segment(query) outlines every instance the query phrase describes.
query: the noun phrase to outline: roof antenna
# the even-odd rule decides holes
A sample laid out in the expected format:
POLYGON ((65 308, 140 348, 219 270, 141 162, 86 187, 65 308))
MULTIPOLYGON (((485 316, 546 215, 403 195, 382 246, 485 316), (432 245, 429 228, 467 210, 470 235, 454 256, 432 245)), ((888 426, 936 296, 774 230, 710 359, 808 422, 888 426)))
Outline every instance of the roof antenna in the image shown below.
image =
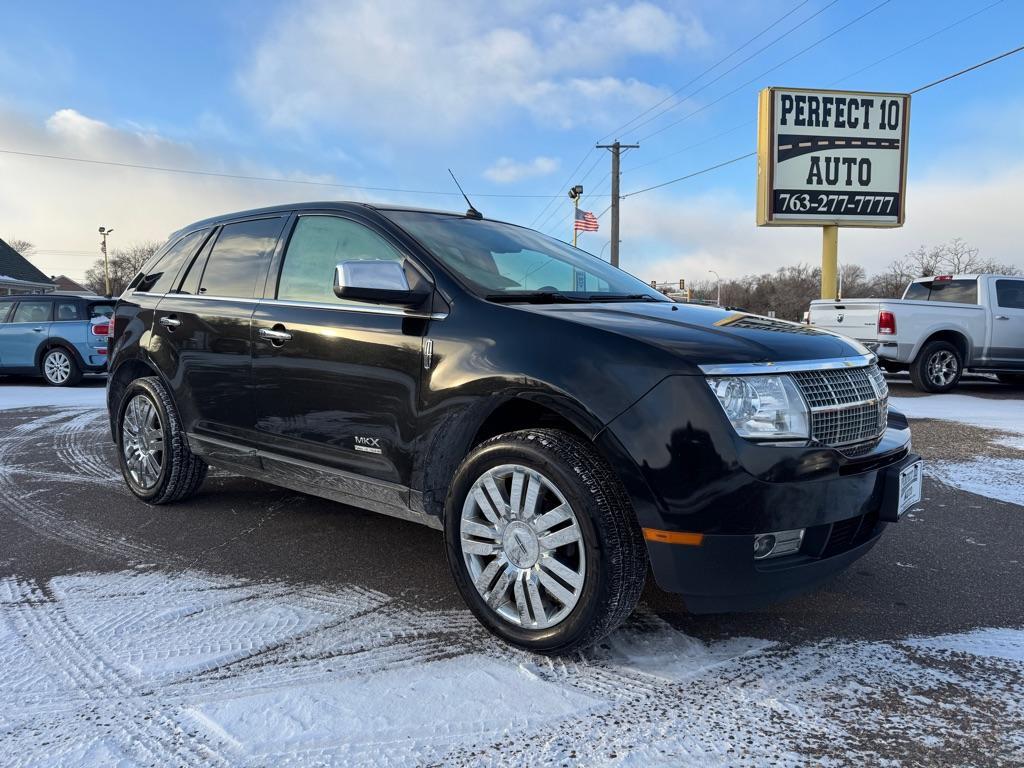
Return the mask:
POLYGON ((479 220, 483 218, 482 214, 473 206, 451 169, 449 168, 449 173, 465 200, 468 206, 468 209, 465 215, 466 217, 479 220))

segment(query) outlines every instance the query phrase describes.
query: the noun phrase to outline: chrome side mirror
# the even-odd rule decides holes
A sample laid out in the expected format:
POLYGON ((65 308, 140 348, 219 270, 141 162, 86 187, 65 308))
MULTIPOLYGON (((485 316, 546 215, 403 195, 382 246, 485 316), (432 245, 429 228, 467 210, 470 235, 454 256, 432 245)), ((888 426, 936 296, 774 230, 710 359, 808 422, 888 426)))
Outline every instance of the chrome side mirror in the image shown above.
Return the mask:
POLYGON ((413 306, 421 304, 428 296, 429 292, 425 290, 413 290, 410 286, 403 264, 393 260, 349 260, 336 265, 333 290, 337 298, 374 303, 413 306))

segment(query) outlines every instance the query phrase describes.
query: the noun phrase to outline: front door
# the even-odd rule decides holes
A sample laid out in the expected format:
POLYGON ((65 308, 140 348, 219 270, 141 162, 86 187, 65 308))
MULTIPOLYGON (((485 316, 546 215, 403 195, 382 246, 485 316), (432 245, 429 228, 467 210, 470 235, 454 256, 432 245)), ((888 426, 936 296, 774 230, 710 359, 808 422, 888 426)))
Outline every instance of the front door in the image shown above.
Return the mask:
POLYGON ((1024 279, 1016 278, 991 278, 994 284, 996 301, 992 309, 992 324, 990 354, 991 364, 996 367, 1024 368, 1024 279))
POLYGON ((257 298, 262 293, 270 261, 287 217, 281 215, 224 224, 207 242, 184 270, 173 289, 160 299, 155 312, 152 353, 171 384, 187 431, 237 442, 251 440, 255 421, 252 395, 250 322, 257 298))
POLYGON ((37 352, 48 337, 52 311, 52 300, 31 299, 18 302, 8 322, 0 325, 0 365, 6 368, 18 368, 25 369, 34 368, 37 363, 37 352))
POLYGON ((367 223, 343 216, 311 214, 297 217, 283 260, 275 293, 268 280, 268 298, 257 307, 253 320, 253 372, 258 428, 266 450, 321 467, 326 466, 343 472, 338 482, 345 483, 345 473, 381 481, 361 490, 355 480, 342 490, 364 498, 394 496, 386 501, 399 504, 403 487, 409 484, 422 358, 421 346, 428 318, 399 308, 337 299, 332 289, 336 264, 350 260, 393 260, 407 264, 406 256, 386 234, 367 223))

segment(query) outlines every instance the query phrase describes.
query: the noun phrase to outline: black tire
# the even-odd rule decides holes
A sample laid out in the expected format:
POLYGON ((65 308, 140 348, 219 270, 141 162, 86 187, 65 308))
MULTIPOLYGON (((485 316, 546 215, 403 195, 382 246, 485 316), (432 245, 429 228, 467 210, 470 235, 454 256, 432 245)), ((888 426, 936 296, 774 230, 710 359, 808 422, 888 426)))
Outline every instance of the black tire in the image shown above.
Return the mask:
POLYGON ((950 391, 959 381, 963 372, 963 361, 960 351, 952 344, 946 341, 936 340, 925 344, 909 368, 912 384, 919 390, 931 393, 938 393, 950 391), (956 370, 951 370, 949 366, 953 366, 956 370))
POLYGON ((146 377, 133 380, 126 388, 118 405, 116 428, 117 452, 122 473, 126 483, 135 496, 150 504, 163 504, 185 499, 196 493, 206 476, 208 468, 206 462, 192 454, 175 405, 169 391, 158 377, 146 377), (125 430, 125 415, 130 403, 136 396, 142 396, 151 403, 156 413, 163 440, 158 476, 155 483, 148 486, 138 481, 129 469, 124 448, 125 430))
POLYGON ((1017 387, 1024 387, 1024 374, 997 374, 997 378, 1001 383, 1017 387))
POLYGON ((74 386, 80 383, 83 374, 81 368, 78 364, 74 353, 63 347, 55 346, 45 352, 40 362, 40 373, 45 381, 52 386, 74 386))
POLYGON ((629 498, 614 471, 590 444, 567 432, 553 429, 532 429, 495 436, 473 449, 457 470, 447 500, 445 514, 446 555, 458 589, 473 613, 488 630, 511 644, 530 651, 551 655, 567 653, 592 645, 619 626, 633 611, 644 587, 648 565, 647 550, 629 498), (581 532, 586 565, 579 597, 574 607, 561 621, 545 629, 525 628, 506 619, 490 607, 474 585, 462 551, 461 530, 463 504, 475 481, 490 469, 513 463, 540 473, 554 483, 571 508, 581 532))

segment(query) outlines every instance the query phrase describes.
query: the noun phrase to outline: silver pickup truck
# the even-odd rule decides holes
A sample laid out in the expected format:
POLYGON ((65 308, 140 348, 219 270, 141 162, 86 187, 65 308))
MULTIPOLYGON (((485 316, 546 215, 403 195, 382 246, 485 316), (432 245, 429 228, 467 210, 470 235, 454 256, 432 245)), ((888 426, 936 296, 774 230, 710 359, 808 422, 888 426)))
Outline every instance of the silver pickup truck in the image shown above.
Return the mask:
POLYGON ((1002 382, 1024 385, 1024 277, 993 275, 942 275, 919 278, 910 283, 900 300, 867 298, 839 300, 815 300, 810 305, 809 324, 852 337, 876 352, 883 367, 890 371, 908 370, 915 387, 928 392, 945 392, 955 386, 965 370, 994 372, 1002 382))

